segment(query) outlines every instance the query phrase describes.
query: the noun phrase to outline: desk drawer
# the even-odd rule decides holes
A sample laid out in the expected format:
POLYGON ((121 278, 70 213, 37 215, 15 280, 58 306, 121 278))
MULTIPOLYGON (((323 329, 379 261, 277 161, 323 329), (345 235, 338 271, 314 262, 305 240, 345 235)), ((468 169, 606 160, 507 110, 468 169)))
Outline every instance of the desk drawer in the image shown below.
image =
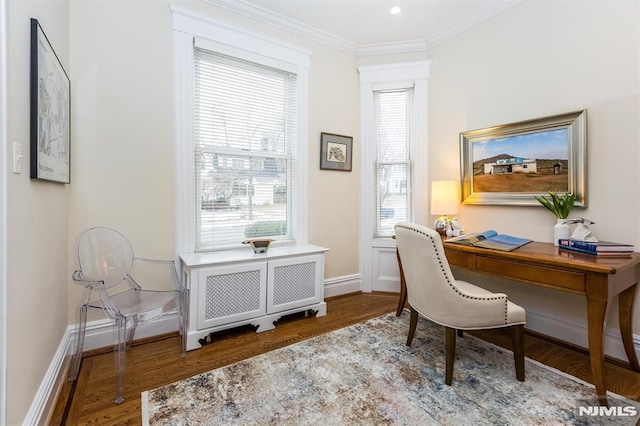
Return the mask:
POLYGON ((539 266, 535 266, 504 260, 481 256, 477 256, 476 265, 476 271, 500 276, 507 278, 528 282, 532 282, 538 285, 569 291, 584 293, 586 288, 585 281, 585 276, 583 273, 551 268, 539 266))
POLYGON ((469 267, 468 263, 469 255, 463 253, 450 250, 446 250, 446 257, 450 265, 451 266, 455 266, 465 268, 469 267))

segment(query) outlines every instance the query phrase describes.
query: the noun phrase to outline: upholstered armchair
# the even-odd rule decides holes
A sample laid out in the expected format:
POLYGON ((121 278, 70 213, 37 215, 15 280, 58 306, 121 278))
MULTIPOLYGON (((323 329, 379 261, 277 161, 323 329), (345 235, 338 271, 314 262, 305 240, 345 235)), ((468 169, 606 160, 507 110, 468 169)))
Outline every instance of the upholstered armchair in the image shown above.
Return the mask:
POLYGON ((523 308, 509 301, 506 294, 490 292, 468 282, 456 279, 453 275, 446 257, 440 235, 434 230, 415 224, 403 222, 395 225, 395 233, 406 285, 408 301, 411 308, 410 324, 407 345, 411 346, 419 315, 445 327, 446 353, 446 368, 445 383, 451 386, 455 356, 456 331, 500 328, 507 327, 511 329, 516 376, 519 381, 524 381, 524 341, 523 337, 526 314, 523 308))

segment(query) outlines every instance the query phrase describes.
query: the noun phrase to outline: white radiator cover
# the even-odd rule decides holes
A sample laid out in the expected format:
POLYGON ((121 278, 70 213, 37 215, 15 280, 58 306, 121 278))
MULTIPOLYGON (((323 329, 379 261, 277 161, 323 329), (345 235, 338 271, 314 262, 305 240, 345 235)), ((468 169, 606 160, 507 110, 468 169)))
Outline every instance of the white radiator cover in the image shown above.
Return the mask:
POLYGON ((326 316, 326 305, 324 301, 324 254, 328 249, 307 244, 295 246, 273 247, 265 254, 256 254, 249 250, 242 250, 214 253, 181 255, 184 282, 189 289, 189 302, 187 350, 200 348, 199 340, 216 331, 248 324, 255 326, 257 332, 273 329, 277 320, 282 316, 298 312, 312 310, 319 316, 326 316))

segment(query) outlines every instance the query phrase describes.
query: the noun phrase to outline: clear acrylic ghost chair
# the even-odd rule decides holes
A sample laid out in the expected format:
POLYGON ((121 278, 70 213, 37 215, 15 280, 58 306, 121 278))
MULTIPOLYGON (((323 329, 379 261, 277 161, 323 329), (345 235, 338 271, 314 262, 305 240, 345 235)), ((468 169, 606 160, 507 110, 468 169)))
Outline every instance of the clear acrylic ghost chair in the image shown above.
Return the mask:
MULTIPOLYGON (((181 357, 186 356, 186 306, 188 298, 187 290, 182 286, 176 270, 174 261, 136 258, 129 242, 121 233, 109 228, 92 228, 85 231, 80 237, 78 245, 78 253, 80 269, 75 271, 72 276, 74 282, 85 287, 83 299, 78 308, 79 326, 76 351, 72 359, 69 380, 74 382, 78 375, 84 342, 88 308, 100 309, 113 321, 114 331, 114 347, 116 374, 116 404, 124 402, 125 355, 131 344, 136 328, 140 324, 158 319, 173 311, 177 313, 181 344, 181 357), (166 291, 144 290, 132 276, 133 265, 138 263, 149 264, 151 269, 167 268, 163 276, 164 280, 172 282, 175 289, 166 291)), ((154 280, 161 280, 160 274, 153 274, 154 280)))

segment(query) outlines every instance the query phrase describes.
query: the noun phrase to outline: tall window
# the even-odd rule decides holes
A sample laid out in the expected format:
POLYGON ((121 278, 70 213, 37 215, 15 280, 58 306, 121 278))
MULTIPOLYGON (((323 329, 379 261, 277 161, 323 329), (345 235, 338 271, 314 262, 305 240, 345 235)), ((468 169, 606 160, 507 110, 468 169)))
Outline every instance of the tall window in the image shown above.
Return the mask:
POLYGON ((412 109, 413 88, 373 91, 373 139, 376 145, 376 219, 374 237, 387 237, 393 235, 393 228, 396 222, 411 220, 411 187, 410 124, 410 113, 412 109))
POLYGON ((279 240, 293 240, 295 236, 295 215, 296 121, 296 74, 231 57, 196 47, 194 51, 194 133, 196 217, 195 250, 202 251, 236 245, 246 238, 267 237, 279 240))
POLYGON ((394 231, 393 226, 400 221, 409 221, 417 223, 427 223, 429 219, 426 209, 427 203, 427 83, 430 61, 416 61, 392 64, 358 66, 360 81, 361 153, 362 163, 360 180, 363 190, 360 195, 361 216, 359 252, 363 291, 397 291, 400 282, 392 278, 389 272, 397 268, 396 254, 396 243, 391 237, 394 231))

